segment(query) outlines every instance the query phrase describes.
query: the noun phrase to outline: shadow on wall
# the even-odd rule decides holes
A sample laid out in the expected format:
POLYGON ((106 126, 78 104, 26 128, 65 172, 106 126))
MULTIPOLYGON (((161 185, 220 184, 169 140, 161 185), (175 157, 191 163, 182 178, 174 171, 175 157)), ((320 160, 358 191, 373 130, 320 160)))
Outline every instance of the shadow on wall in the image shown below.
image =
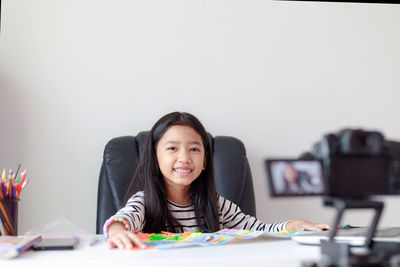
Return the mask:
POLYGON ((27 108, 26 104, 27 98, 23 96, 24 89, 16 82, 8 80, 4 75, 0 74, 0 154, 0 168, 12 168, 15 170, 20 162, 25 169, 24 162, 23 163, 25 157, 24 150, 26 128, 27 126, 26 121, 27 117, 25 113, 27 108))

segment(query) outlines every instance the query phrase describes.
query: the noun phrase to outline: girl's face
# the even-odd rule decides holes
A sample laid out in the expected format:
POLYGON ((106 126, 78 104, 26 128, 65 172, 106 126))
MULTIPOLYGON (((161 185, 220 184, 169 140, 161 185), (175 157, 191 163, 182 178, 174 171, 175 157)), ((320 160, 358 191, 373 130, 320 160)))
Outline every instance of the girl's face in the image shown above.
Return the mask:
POLYGON ((190 185, 200 174, 206 165, 204 147, 201 136, 192 128, 188 126, 171 126, 165 133, 159 141, 156 150, 159 167, 163 176, 165 184, 168 188, 181 189, 187 189, 190 185))

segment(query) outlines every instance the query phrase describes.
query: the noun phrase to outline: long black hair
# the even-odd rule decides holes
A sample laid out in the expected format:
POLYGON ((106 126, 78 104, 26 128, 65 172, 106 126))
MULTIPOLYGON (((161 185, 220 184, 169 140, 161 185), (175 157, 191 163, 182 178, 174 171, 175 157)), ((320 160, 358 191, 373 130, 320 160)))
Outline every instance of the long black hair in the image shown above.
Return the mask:
POLYGON ((164 231, 175 232, 183 232, 183 227, 172 215, 168 208, 167 193, 163 177, 158 162, 156 152, 158 143, 167 130, 172 126, 189 126, 201 136, 205 151, 206 165, 205 170, 201 172, 198 178, 193 181, 190 187, 190 195, 195 211, 196 219, 200 229, 203 232, 213 232, 219 230, 219 220, 217 204, 217 196, 214 178, 213 158, 212 147, 207 133, 200 121, 194 116, 188 113, 182 112, 174 112, 166 115, 159 119, 152 128, 146 142, 145 149, 138 167, 135 173, 134 179, 139 178, 144 184, 145 212, 145 220, 142 232, 151 233, 164 231))

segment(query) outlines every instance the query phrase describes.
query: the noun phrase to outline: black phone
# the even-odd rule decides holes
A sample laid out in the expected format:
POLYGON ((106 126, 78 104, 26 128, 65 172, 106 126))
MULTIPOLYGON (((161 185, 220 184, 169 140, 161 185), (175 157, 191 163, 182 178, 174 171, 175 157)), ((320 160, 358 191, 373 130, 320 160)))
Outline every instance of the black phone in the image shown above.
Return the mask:
POLYGON ((43 239, 39 242, 33 245, 33 250, 71 250, 75 248, 79 243, 79 239, 77 238, 46 238, 48 239, 43 239))

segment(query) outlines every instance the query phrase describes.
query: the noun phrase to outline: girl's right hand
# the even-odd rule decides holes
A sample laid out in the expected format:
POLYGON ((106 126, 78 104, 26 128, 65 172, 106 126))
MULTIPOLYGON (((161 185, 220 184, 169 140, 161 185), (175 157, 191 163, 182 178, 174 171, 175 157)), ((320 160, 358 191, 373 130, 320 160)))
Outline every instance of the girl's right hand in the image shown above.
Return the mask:
POLYGON ((107 243, 109 249, 116 248, 123 249, 127 248, 131 248, 136 245, 137 246, 141 248, 146 248, 146 246, 142 240, 137 236, 133 233, 125 229, 124 225, 120 222, 114 222, 109 226, 108 231, 108 238, 109 236, 107 243))

